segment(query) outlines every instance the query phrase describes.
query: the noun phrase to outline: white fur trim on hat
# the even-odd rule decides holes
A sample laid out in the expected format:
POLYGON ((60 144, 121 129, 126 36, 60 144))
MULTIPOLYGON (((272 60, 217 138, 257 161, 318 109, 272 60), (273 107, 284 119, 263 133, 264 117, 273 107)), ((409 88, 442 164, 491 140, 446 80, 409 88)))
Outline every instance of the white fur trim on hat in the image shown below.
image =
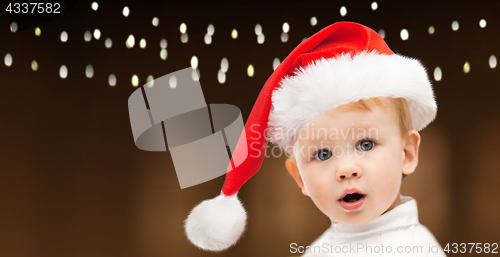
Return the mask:
POLYGON ((363 52, 353 56, 346 54, 336 58, 320 59, 305 67, 301 67, 292 75, 284 78, 280 83, 280 87, 273 92, 272 99, 272 107, 269 115, 268 132, 271 141, 286 150, 291 150, 301 130, 308 124, 326 112, 344 104, 374 97, 406 98, 413 123, 413 129, 418 131, 426 127, 436 116, 437 107, 432 88, 425 69, 418 60, 395 54, 391 55, 381 55, 374 52, 363 52))
POLYGON ((193 209, 185 222, 185 230, 189 240, 198 247, 205 250, 214 251, 221 251, 227 249, 238 241, 244 231, 247 217, 246 212, 236 195, 226 196, 222 194, 212 199, 203 201, 193 209))

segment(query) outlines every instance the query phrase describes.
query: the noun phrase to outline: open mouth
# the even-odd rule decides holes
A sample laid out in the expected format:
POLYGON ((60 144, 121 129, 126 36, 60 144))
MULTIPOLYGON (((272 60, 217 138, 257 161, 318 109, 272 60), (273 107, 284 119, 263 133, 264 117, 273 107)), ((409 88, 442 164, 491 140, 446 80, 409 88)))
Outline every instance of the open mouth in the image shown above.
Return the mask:
POLYGON ((344 190, 344 195, 338 200, 342 208, 348 211, 352 211, 361 208, 366 198, 366 195, 359 192, 358 190, 354 189, 350 189, 345 191, 344 190))
POLYGON ((365 195, 357 193, 353 193, 351 194, 347 194, 343 199, 342 197, 342 201, 350 203, 353 203, 360 200, 365 195))

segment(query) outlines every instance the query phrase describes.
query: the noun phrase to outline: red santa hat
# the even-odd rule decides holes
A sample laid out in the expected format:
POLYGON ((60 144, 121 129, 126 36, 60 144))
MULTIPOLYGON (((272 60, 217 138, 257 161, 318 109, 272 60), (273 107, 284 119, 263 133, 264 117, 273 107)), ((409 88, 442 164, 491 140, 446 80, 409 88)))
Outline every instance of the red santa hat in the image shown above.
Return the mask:
POLYGON ((268 140, 287 150, 292 148, 300 132, 306 125, 326 112, 344 104, 372 97, 406 98, 413 123, 413 130, 421 130, 435 119, 437 108, 432 88, 424 68, 419 61, 396 54, 390 49, 380 35, 368 27, 353 22, 338 22, 323 29, 298 45, 276 69, 266 82, 259 95, 248 119, 231 160, 221 194, 215 198, 204 201, 194 208, 185 223, 186 234, 191 242, 200 248, 212 251, 221 251, 236 243, 244 231, 246 223, 246 212, 236 195, 242 185, 258 171, 263 161, 268 140))

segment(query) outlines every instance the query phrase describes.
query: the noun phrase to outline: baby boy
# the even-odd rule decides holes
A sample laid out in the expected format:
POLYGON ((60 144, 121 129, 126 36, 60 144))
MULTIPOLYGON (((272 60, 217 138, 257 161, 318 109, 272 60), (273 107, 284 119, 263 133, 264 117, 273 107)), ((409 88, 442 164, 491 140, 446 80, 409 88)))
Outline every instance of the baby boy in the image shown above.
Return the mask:
POLYGON ((420 134, 412 128, 411 116, 405 98, 378 97, 361 100, 357 102, 345 104, 326 112, 309 124, 301 131, 292 151, 292 157, 287 160, 286 167, 301 188, 303 193, 311 198, 315 204, 332 221, 332 226, 310 246, 303 249, 292 248, 292 252, 304 252, 306 256, 366 256, 388 254, 394 256, 444 256, 443 251, 431 233, 419 222, 416 202, 412 198, 400 196, 401 177, 413 173, 417 165, 420 134))
POLYGON ((287 168, 302 190, 331 221, 333 225, 309 247, 291 249, 291 253, 304 253, 315 256, 444 256, 442 249, 429 231, 419 223, 416 201, 400 195, 401 179, 405 176, 413 173, 417 165, 420 136, 418 132, 434 120, 437 109, 432 88, 425 70, 417 60, 394 54, 379 34, 367 27, 353 22, 340 22, 328 26, 299 44, 276 69, 265 84, 248 119, 232 157, 221 194, 215 198, 203 202, 193 209, 185 223, 186 233, 191 242, 203 249, 217 251, 226 249, 238 241, 244 230, 246 222, 246 212, 237 198, 237 193, 244 183, 258 171, 264 158, 267 142, 273 142, 293 155, 286 162, 287 168))

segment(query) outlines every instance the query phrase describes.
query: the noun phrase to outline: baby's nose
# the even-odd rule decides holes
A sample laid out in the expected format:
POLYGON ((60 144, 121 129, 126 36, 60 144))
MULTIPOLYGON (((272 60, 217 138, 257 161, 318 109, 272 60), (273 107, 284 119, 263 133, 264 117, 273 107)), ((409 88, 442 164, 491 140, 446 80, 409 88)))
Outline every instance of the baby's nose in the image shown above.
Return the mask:
POLYGON ((356 178, 360 178, 362 175, 362 171, 360 167, 354 164, 347 164, 337 170, 337 172, 336 176, 339 182, 344 180, 347 179, 356 178))
POLYGON ((359 172, 344 172, 347 174, 340 174, 339 178, 342 180, 347 178, 351 178, 359 176, 358 173, 359 172))

